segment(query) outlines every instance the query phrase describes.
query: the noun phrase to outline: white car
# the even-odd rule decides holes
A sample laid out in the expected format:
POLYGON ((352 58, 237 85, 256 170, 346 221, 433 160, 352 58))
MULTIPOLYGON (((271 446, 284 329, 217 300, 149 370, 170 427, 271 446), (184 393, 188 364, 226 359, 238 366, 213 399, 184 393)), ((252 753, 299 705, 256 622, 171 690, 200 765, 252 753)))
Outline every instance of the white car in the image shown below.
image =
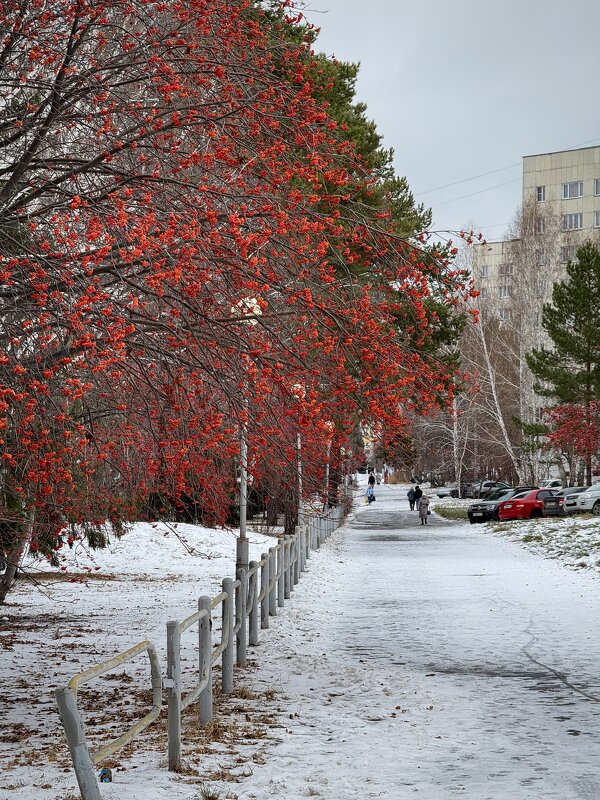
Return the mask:
POLYGON ((600 483, 591 487, 578 495, 577 510, 581 512, 589 512, 600 515, 600 483))
POLYGON ((540 484, 540 488, 550 488, 560 490, 563 488, 563 484, 561 480, 557 479, 547 479, 540 484))

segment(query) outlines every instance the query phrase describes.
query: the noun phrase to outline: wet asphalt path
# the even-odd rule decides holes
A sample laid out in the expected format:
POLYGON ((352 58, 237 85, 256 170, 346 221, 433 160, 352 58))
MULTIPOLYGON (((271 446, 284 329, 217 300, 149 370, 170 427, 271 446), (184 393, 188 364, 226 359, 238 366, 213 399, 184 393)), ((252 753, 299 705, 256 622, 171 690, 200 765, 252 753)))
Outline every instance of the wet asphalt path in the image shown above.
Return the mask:
POLYGON ((355 612, 338 618, 330 645, 369 667, 386 682, 395 678, 406 694, 426 692, 432 707, 421 735, 402 743, 402 786, 441 797, 463 796, 479 800, 600 798, 600 586, 597 578, 571 571, 474 526, 447 522, 433 514, 427 526, 420 526, 415 512, 409 512, 403 489, 380 486, 376 504, 361 507, 345 530, 348 571, 342 605, 355 612))

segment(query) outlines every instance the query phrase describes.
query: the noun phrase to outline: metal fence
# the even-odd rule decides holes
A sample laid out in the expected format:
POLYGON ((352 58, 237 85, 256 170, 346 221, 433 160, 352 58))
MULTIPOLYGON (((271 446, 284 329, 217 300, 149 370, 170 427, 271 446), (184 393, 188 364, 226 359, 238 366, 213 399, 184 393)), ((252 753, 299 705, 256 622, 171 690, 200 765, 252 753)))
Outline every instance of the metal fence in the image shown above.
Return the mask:
POLYGON ((162 714, 162 687, 167 690, 168 738, 168 769, 176 771, 181 768, 182 729, 182 711, 193 703, 198 703, 198 724, 206 727, 213 719, 213 665, 221 659, 221 689, 224 694, 232 693, 234 685, 234 666, 245 666, 248 646, 259 644, 259 629, 269 628, 269 621, 291 596, 294 587, 298 582, 312 550, 317 549, 342 522, 343 506, 336 506, 326 514, 314 516, 296 529, 295 535, 281 537, 276 545, 261 555, 260 561, 251 561, 248 570, 239 569, 235 579, 223 578, 221 592, 215 597, 201 596, 198 601, 198 610, 181 621, 167 622, 167 661, 164 679, 154 645, 146 640, 120 654, 73 677, 67 686, 56 690, 56 698, 81 795, 83 800, 102 800, 96 772, 103 759, 121 749, 162 714), (86 739, 83 719, 77 704, 77 689, 80 684, 108 672, 145 651, 148 655, 151 667, 152 709, 123 734, 94 752, 90 752, 86 739), (196 684, 186 695, 182 694, 181 653, 181 636, 197 624, 198 679, 196 684), (213 619, 220 606, 221 627, 219 640, 213 643, 213 619))

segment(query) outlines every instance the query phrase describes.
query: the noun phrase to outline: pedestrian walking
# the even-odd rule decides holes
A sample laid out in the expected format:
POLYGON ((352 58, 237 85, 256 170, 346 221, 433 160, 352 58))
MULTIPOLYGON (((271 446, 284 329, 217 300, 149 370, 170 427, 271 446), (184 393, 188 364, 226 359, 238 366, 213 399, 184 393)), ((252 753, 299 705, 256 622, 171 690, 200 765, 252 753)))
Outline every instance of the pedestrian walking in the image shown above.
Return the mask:
POLYGON ((423 495, 423 492, 419 485, 417 484, 414 489, 415 502, 415 506, 418 512, 419 508, 419 504, 421 499, 423 495))
POLYGON ((429 512, 429 500, 427 495, 423 495, 420 499, 419 504, 419 517, 421 521, 421 525, 427 525, 427 520, 429 512))
POLYGON ((367 487, 366 493, 365 494, 368 504, 370 504, 376 500, 373 484, 369 484, 367 487))
POLYGON ((415 491, 414 487, 411 486, 411 487, 407 493, 407 495, 409 503, 410 510, 414 510, 415 506, 415 491))

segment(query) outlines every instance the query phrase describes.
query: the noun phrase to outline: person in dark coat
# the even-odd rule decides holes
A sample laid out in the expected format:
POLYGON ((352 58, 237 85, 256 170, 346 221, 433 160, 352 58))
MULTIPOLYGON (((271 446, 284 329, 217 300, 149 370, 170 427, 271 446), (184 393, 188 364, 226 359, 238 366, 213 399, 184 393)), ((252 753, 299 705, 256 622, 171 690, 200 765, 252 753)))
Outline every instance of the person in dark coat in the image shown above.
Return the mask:
POLYGON ((410 510, 414 510, 415 506, 415 491, 413 487, 411 487, 407 493, 407 495, 409 502, 410 510))
POLYGON ((419 508, 420 501, 423 495, 423 492, 418 484, 415 487, 414 491, 415 499, 415 505, 418 512, 419 508))
POLYGON ((373 473, 370 473, 368 479, 368 484, 373 487, 375 486, 375 477, 373 473))

